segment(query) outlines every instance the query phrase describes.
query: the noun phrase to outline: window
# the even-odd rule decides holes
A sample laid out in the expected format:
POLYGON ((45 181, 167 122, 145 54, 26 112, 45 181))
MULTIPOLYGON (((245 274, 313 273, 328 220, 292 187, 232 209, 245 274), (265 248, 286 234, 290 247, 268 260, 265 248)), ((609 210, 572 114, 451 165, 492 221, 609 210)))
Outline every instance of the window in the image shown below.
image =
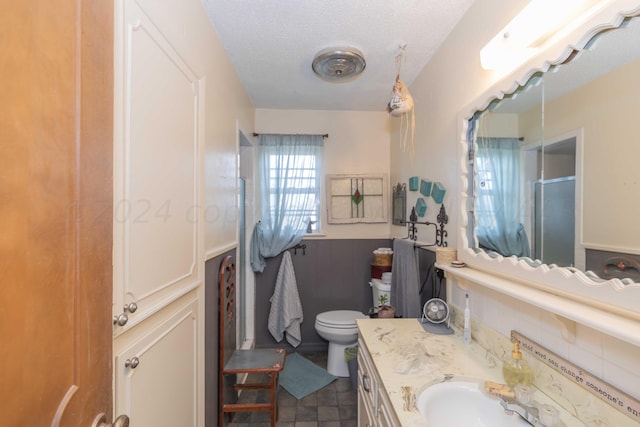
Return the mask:
POLYGON ((517 138, 502 138, 478 137, 478 148, 475 160, 476 188, 477 199, 475 208, 477 223, 476 233, 480 247, 495 251, 505 256, 529 256, 530 251, 528 239, 521 220, 522 215, 518 196, 521 184, 520 157, 520 146, 517 138))
POLYGON ((482 151, 479 151, 479 155, 476 159, 475 166, 477 181, 477 195, 478 201, 476 205, 476 214, 479 219, 479 227, 493 229, 497 229, 497 211, 494 197, 495 193, 495 188, 493 174, 488 157, 482 155, 482 151))
POLYGON ((317 233, 320 228, 320 172, 318 167, 321 162, 318 153, 300 154, 282 154, 268 153, 269 185, 269 201, 270 213, 273 218, 282 215, 282 228, 295 227, 295 223, 302 218, 307 220, 307 233, 317 233), (287 199, 289 203, 282 201, 287 199))
POLYGON ((268 223, 268 228, 275 237, 288 240, 290 235, 301 236, 306 233, 318 233, 321 226, 321 197, 323 138, 319 135, 260 135, 260 150, 262 220, 263 224, 268 223))

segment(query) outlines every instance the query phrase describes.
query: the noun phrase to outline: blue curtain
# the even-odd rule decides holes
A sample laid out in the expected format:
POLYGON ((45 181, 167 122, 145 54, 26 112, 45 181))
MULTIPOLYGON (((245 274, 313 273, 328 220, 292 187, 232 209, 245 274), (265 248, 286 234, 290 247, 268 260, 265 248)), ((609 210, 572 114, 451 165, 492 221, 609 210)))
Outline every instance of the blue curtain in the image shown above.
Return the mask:
POLYGON ((520 199, 520 145, 517 138, 488 138, 478 137, 477 142, 476 165, 476 183, 477 187, 476 214, 477 222, 476 233, 480 247, 495 251, 505 256, 530 256, 529 242, 524 227, 521 222, 520 199))
POLYGON ((320 202, 320 188, 322 165, 323 139, 321 135, 295 135, 261 134, 259 138, 259 171, 261 211, 261 220, 254 228, 250 249, 251 263, 254 272, 262 272, 266 266, 265 258, 273 257, 299 243, 307 231, 311 218, 318 210, 320 202))

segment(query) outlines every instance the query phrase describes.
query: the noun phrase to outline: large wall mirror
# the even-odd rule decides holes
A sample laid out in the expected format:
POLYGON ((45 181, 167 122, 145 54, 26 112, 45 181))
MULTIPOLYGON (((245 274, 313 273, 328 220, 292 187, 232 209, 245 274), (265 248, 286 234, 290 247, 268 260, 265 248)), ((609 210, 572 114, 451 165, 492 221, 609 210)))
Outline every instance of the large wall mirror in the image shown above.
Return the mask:
MULTIPOLYGON (((468 214, 464 242, 469 249, 467 262, 481 260, 487 265, 503 263, 507 257, 530 281, 532 269, 543 275, 555 270, 565 278, 573 276, 581 285, 607 284, 583 299, 592 299, 626 309, 632 316, 640 318, 640 307, 620 296, 618 291, 625 288, 640 288, 640 17, 627 17, 590 37, 584 47, 565 55, 566 60, 533 73, 512 92, 492 99, 486 106, 465 117, 466 183, 468 193, 462 202, 468 214), (609 302, 608 294, 616 294, 609 302)), ((568 291, 580 293, 575 286, 568 291)))

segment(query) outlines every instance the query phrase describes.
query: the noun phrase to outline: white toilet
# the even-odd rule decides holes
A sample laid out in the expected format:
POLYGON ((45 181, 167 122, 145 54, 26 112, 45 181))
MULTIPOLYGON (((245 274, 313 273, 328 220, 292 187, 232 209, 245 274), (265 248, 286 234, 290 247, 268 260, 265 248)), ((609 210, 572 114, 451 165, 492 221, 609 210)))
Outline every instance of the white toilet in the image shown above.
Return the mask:
POLYGON ((348 364, 345 362, 344 353, 345 348, 355 346, 357 342, 358 331, 355 321, 361 318, 366 318, 367 316, 361 312, 349 310, 337 310, 320 313, 316 316, 315 329, 320 336, 329 342, 328 353, 327 371, 331 374, 340 377, 349 377, 348 364))

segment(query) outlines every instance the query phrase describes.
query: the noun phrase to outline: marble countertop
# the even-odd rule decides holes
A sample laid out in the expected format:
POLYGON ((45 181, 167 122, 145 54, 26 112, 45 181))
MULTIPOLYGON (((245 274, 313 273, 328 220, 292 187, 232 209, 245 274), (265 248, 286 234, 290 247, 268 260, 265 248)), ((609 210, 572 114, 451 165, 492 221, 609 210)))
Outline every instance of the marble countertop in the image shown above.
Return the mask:
MULTIPOLYGON (((480 381, 488 380, 503 383, 502 370, 502 363, 473 340, 470 344, 464 344, 461 330, 454 328, 454 335, 436 335, 424 330, 418 319, 360 319, 356 321, 362 339, 373 360, 376 370, 384 387, 398 419, 403 427, 429 427, 415 406, 416 397, 427 387, 451 377, 460 377, 476 379, 480 381)), ((568 427, 585 425, 566 413, 561 413, 562 422, 568 427)), ((552 403, 544 394, 537 392, 534 399, 543 403, 552 403)))

